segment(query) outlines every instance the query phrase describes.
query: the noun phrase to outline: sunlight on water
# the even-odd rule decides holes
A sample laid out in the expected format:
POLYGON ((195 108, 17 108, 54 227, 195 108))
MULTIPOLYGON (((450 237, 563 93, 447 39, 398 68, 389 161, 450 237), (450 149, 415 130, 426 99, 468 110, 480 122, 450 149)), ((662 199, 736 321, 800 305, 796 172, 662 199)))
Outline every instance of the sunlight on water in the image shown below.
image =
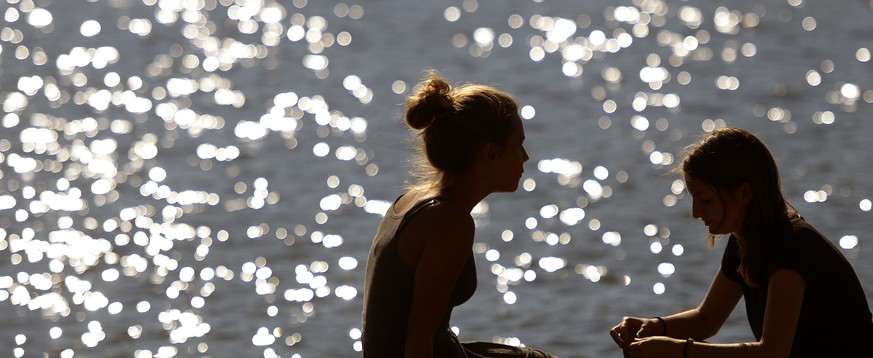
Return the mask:
MULTIPOLYGON (((378 34, 368 28, 395 20, 371 17, 381 6, 330 1, 96 1, 78 2, 5 0, 0 38, 0 98, 4 111, 0 124, 0 301, 3 317, 13 324, 2 331, 3 354, 77 356, 99 354, 165 357, 226 354, 294 357, 351 354, 362 349, 359 310, 368 239, 394 198, 383 193, 402 184, 397 163, 406 159, 406 148, 382 146, 403 140, 389 137, 375 108, 396 110, 417 79, 348 65, 361 48, 383 46, 374 36, 390 37, 398 49, 405 34, 378 34), (345 315, 338 332, 347 340, 324 347, 313 327, 327 315, 345 315)), ((473 0, 454 5, 428 6, 446 34, 436 48, 482 65, 517 60, 555 74, 577 91, 562 99, 539 98, 537 92, 518 90, 522 117, 535 137, 544 125, 577 125, 569 120, 548 117, 558 105, 581 111, 596 133, 584 133, 633 144, 614 155, 573 151, 559 141, 537 147, 520 187, 526 198, 510 220, 499 218, 507 210, 490 199, 477 205, 472 213, 481 232, 474 252, 501 306, 531 305, 526 284, 566 280, 572 285, 645 286, 640 295, 666 295, 691 272, 688 241, 677 242, 670 225, 690 225, 690 221, 658 220, 627 198, 644 190, 655 199, 644 207, 686 209, 684 182, 675 178, 647 186, 679 160, 681 147, 700 133, 732 123, 716 110, 698 108, 702 91, 736 106, 735 96, 751 94, 760 101, 742 104, 741 115, 778 128, 789 142, 797 132, 819 141, 823 128, 870 128, 859 117, 870 116, 873 91, 870 80, 850 73, 871 60, 870 42, 813 53, 803 69, 762 84, 756 65, 774 66, 768 55, 773 39, 755 37, 774 26, 788 26, 798 45, 832 26, 835 19, 810 15, 802 1, 717 5, 648 0, 586 11, 570 8, 556 14, 542 0, 500 10, 473 0), (627 264, 642 257, 648 262, 643 272, 627 264), (798 106, 797 97, 813 103, 798 106)), ((849 202, 847 211, 870 218, 870 186, 844 177, 845 183, 804 181, 795 201, 819 205, 849 202)), ((840 248, 856 255, 868 237, 857 225, 837 236, 840 248)), ((800 181, 814 168, 788 166, 784 175, 800 181)), ((496 336, 493 341, 522 346, 522 338, 496 336)), ((404 63, 418 75, 420 63, 404 63)), ((563 128, 544 130, 559 137, 563 128)), ((871 7, 857 17, 869 20, 871 7)), ((531 75, 533 87, 545 85, 531 75)))

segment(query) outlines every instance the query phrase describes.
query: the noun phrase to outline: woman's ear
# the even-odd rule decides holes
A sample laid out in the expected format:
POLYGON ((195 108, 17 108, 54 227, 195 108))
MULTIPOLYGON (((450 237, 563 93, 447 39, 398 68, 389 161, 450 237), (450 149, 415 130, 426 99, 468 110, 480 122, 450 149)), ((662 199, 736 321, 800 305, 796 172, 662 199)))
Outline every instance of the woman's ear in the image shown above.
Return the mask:
POLYGON ((492 143, 485 143, 482 148, 480 152, 481 158, 486 163, 494 160, 498 158, 499 154, 499 148, 492 143))

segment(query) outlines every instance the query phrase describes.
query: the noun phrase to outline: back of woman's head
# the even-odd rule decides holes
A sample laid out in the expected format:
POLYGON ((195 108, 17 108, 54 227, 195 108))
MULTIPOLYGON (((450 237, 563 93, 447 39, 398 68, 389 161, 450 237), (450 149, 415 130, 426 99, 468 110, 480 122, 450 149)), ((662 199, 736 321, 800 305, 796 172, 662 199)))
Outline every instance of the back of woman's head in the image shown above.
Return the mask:
POLYGON ((752 195, 740 233, 743 239, 743 253, 748 257, 741 272, 752 285, 757 280, 752 272, 757 272, 763 258, 758 256, 763 252, 759 248, 768 244, 767 240, 779 235, 789 221, 787 214, 787 204, 781 189, 780 178, 774 158, 764 143, 750 132, 736 128, 720 128, 706 135, 697 142, 686 148, 686 155, 677 169, 683 174, 710 185, 721 192, 732 192, 747 182, 752 195))
POLYGON ((490 86, 471 84, 454 88, 435 72, 430 72, 427 77, 407 100, 407 111, 404 118, 409 127, 418 131, 422 141, 423 160, 419 160, 416 176, 421 180, 430 180, 434 175, 453 176, 465 173, 471 168, 477 153, 486 143, 491 143, 501 148, 505 145, 507 138, 514 129, 515 119, 518 115, 518 105, 511 95, 490 86))

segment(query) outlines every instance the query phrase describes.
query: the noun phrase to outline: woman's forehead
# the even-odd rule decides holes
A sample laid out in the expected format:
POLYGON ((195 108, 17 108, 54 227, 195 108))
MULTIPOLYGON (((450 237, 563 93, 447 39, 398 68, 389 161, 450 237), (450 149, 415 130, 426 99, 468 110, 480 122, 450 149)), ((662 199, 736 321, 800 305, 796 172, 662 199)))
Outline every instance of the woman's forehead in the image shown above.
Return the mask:
POLYGON ((693 194, 705 192, 710 192, 714 191, 713 186, 706 183, 698 179, 688 175, 685 175, 684 178, 687 189, 689 193, 693 194))

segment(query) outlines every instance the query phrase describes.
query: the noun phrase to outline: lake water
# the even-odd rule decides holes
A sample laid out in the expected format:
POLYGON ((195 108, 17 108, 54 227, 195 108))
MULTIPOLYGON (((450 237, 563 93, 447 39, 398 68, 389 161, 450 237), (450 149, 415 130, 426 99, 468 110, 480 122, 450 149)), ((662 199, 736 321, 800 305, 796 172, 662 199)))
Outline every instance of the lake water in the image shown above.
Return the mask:
MULTIPOLYGON (((0 355, 19 357, 359 357, 360 313, 367 251, 386 205, 400 194, 406 176, 410 134, 401 123, 404 99, 427 69, 437 69, 452 83, 476 82, 494 85, 515 95, 523 107, 530 159, 518 193, 492 195, 476 208, 479 290, 452 318, 463 340, 487 340, 539 347, 564 357, 620 357, 607 332, 624 315, 663 315, 697 306, 719 264, 723 242, 707 251, 704 226, 690 217, 690 202, 670 168, 695 137, 718 126, 739 126, 755 132, 770 146, 780 165, 785 191, 794 206, 850 257, 873 303, 873 151, 869 139, 873 132, 873 3, 864 1, 834 3, 807 1, 591 1, 517 0, 492 1, 176 0, 3 0, 0 33, 0 307, 0 355)), ((740 306, 713 342, 752 339, 740 306)))

